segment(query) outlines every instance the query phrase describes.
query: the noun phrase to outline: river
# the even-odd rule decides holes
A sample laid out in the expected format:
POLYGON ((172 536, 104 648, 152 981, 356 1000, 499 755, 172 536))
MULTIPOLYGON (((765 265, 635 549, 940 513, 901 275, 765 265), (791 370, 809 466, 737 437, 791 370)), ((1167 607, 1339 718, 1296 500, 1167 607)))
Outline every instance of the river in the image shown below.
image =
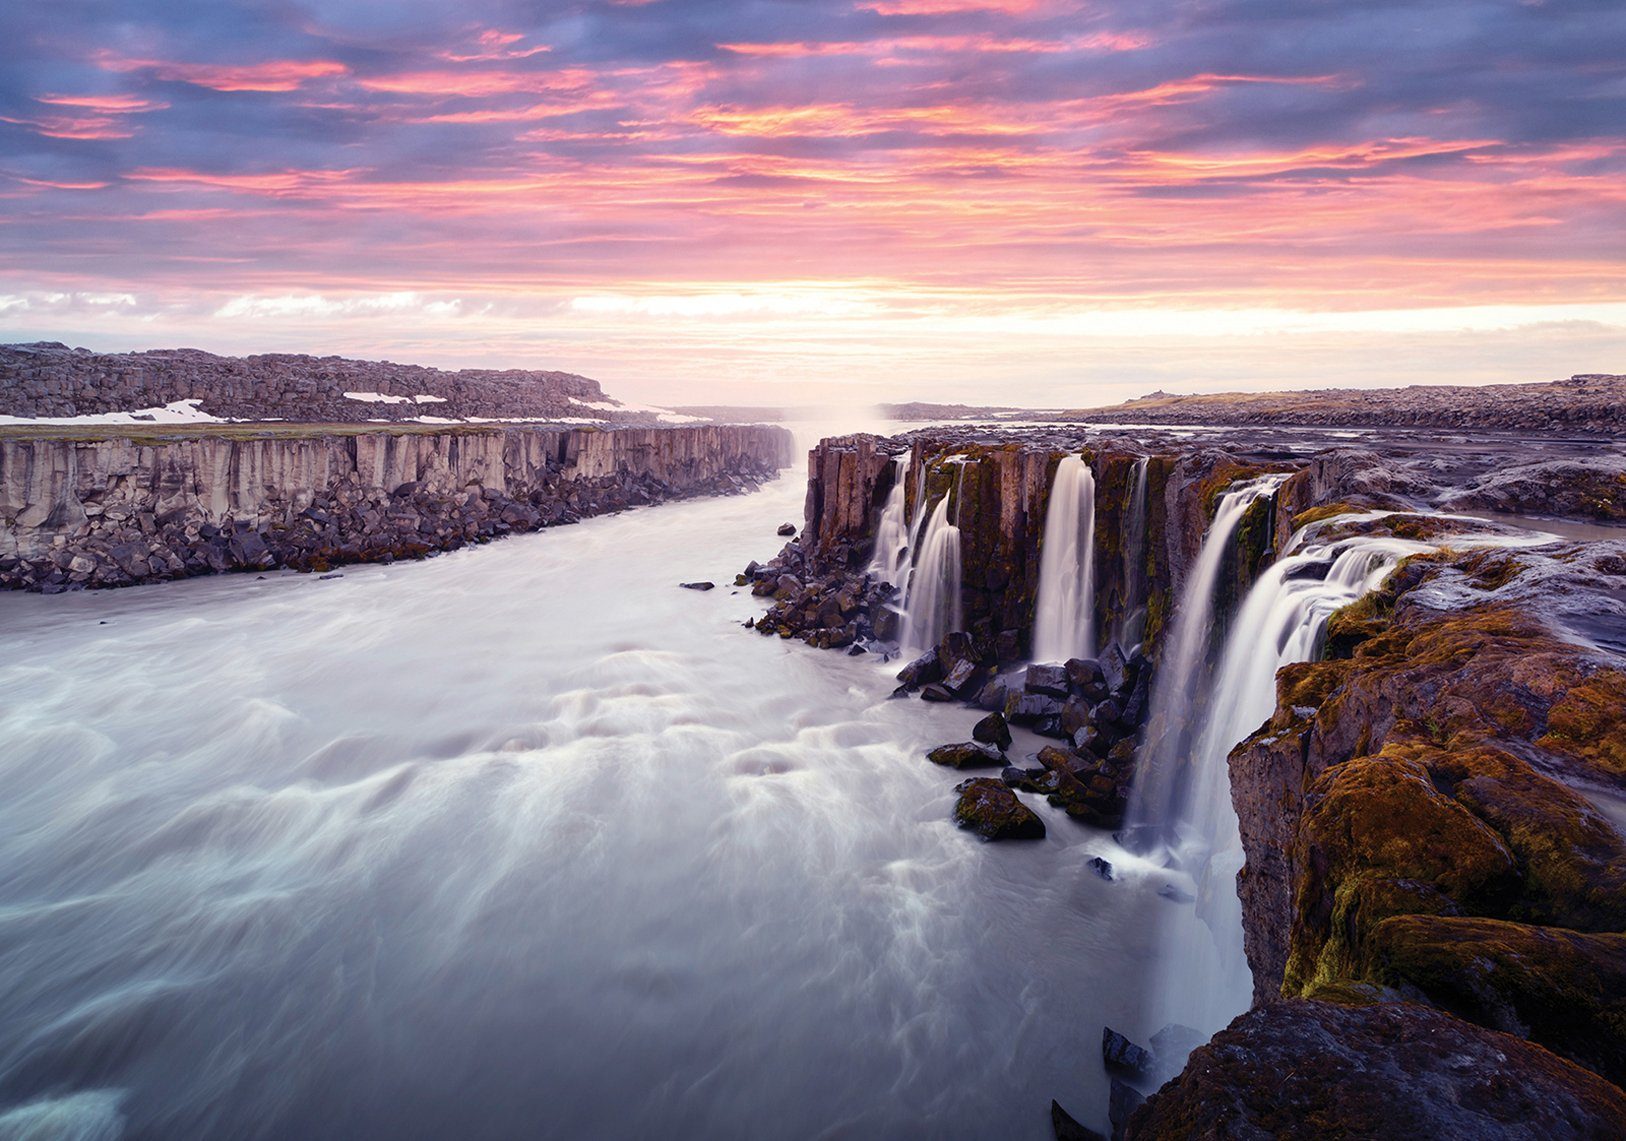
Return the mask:
POLYGON ((975 712, 889 698, 895 668, 743 630, 761 602, 729 585, 740 566, 777 550, 776 524, 800 517, 804 474, 795 468, 760 493, 638 510, 409 564, 346 568, 339 579, 276 572, 55 597, 0 598, 0 1137, 601 1138, 1048 1138, 1051 1097, 1097 1128, 1107 1125, 1101 1025, 1148 1037, 1138 1013, 1155 931, 1157 872, 1130 868, 1109 884, 1087 865, 1113 841, 1041 805, 1050 835, 1039 844, 982 844, 950 823, 956 775, 924 761, 927 748, 967 737, 975 712), (676 587, 693 578, 718 582, 709 594, 676 587))

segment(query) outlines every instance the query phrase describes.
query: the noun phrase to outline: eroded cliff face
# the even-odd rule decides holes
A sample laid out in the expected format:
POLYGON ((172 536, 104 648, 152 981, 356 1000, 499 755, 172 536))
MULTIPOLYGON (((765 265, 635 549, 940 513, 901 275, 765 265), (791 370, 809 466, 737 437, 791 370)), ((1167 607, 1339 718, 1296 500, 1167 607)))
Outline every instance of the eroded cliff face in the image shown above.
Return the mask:
POLYGON ((1626 544, 1606 543, 1526 552, 1445 553, 1409 560, 1381 591, 1334 617, 1328 660, 1283 670, 1274 720, 1232 753, 1232 786, 1249 860, 1240 882, 1258 1003, 1363 985, 1422 999, 1490 1026, 1521 1033, 1617 1082, 1626 1081, 1626 842, 1603 808, 1626 793, 1626 659, 1595 636, 1618 625, 1626 577, 1626 544))
MULTIPOLYGON (((806 518, 802 534, 784 551, 800 580, 829 579, 832 589, 853 586, 848 577, 869 565, 879 516, 896 478, 904 479, 907 514, 918 539, 924 498, 929 505, 950 494, 951 519, 960 530, 962 547, 961 607, 967 631, 985 645, 1001 647, 1000 658, 1011 662, 1027 655, 1039 582, 1043 530, 1055 468, 1064 456, 1083 454, 1095 476, 1097 556, 1096 626, 1106 640, 1119 635, 1130 615, 1146 610, 1146 636, 1155 644, 1201 543, 1217 495, 1233 482, 1280 467, 1213 448, 1147 448, 1132 440, 1048 434, 1017 440, 992 439, 975 432, 945 428, 894 438, 861 435, 824 439, 810 454, 806 518), (1136 500, 1138 464, 1146 463, 1144 519, 1138 529, 1130 526, 1136 500)), ((1267 523, 1243 536, 1228 579, 1244 590, 1272 545, 1267 503, 1257 517, 1267 523)), ((781 632, 818 641, 823 627, 801 623, 792 607, 781 632)))
POLYGON ((524 427, 305 435, 282 429, 256 434, 157 434, 147 439, 0 439, 0 586, 47 590, 110 586, 231 570, 289 566, 316 570, 342 563, 416 556, 624 507, 690 495, 742 490, 789 464, 790 433, 774 427, 699 426, 667 429, 551 430, 524 427))

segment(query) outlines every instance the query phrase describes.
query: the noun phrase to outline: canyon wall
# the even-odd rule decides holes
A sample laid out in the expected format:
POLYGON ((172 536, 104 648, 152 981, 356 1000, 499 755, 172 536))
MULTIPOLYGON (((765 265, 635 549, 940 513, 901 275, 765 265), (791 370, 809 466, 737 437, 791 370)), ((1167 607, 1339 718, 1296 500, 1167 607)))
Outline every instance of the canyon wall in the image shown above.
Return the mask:
MULTIPOLYGON (((1149 446, 1135 440, 1046 432, 1012 442, 969 429, 933 429, 898 438, 857 435, 823 440, 810 454, 805 528, 790 549, 804 577, 842 576, 863 570, 872 556, 876 524, 896 478, 904 479, 907 514, 918 532, 924 498, 929 505, 952 493, 951 519, 962 531, 962 604, 966 629, 987 646, 999 645, 1004 661, 1026 657, 1038 587, 1041 539, 1054 471, 1064 456, 1083 453, 1095 474, 1097 524, 1097 628, 1106 640, 1119 636, 1134 612, 1145 610, 1147 640, 1157 641, 1200 545, 1216 496, 1236 480, 1284 468, 1282 462, 1205 447, 1149 446), (1129 534, 1138 463, 1147 464, 1145 524, 1138 538, 1129 534)), ((1268 526, 1251 528, 1228 570, 1227 580, 1244 589, 1268 554, 1275 533, 1268 526)), ((818 630, 799 626, 788 633, 817 636, 818 630)), ((1266 520, 1269 504, 1263 501, 1253 519, 1266 520)))
POLYGON ((321 570, 336 564, 410 557, 668 498, 746 490, 791 462, 791 435, 777 426, 710 426, 569 430, 517 426, 313 433, 298 429, 162 432, 144 438, 104 433, 97 438, 0 438, 0 586, 52 592, 279 566, 321 570))

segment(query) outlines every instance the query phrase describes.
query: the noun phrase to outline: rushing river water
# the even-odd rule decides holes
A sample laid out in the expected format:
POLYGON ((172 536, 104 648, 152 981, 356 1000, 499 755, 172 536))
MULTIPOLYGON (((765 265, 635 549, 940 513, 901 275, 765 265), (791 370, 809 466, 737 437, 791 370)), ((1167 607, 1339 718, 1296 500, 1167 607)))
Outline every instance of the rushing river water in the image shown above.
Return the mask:
POLYGON ((895 681, 879 664, 743 631, 760 602, 727 586, 739 566, 777 550, 774 525, 800 516, 804 474, 795 468, 762 493, 637 511, 407 565, 346 568, 342 578, 234 576, 102 593, 0 600, 0 1137, 1047 1138, 1050 1097, 1104 1128, 1103 1023, 1146 1039, 1140 989, 1156 926, 1158 873, 1130 867, 1109 884, 1086 866, 1111 840, 1042 806, 1051 834, 1040 844, 982 845, 950 823, 955 775, 923 760, 926 748, 965 737, 975 712, 886 699, 895 681), (720 583, 710 594, 675 586, 702 577, 720 583))

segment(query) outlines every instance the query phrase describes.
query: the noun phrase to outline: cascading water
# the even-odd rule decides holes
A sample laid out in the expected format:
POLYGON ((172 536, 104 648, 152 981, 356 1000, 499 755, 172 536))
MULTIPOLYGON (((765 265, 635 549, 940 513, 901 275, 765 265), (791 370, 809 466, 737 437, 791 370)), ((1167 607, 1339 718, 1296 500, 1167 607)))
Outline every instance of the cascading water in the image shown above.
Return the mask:
POLYGON ((902 643, 905 650, 921 652, 937 644, 945 634, 960 629, 963 623, 961 593, 961 536, 959 527, 950 521, 950 510, 957 496, 963 468, 960 464, 954 487, 939 500, 927 520, 923 534, 917 545, 908 591, 902 643))
POLYGON ((907 517, 907 478, 911 457, 893 458, 894 480, 876 527, 876 538, 870 571, 882 580, 900 588, 904 587, 910 549, 910 533, 907 517))
POLYGON ((1250 1005, 1253 980, 1244 954, 1242 916, 1235 878, 1244 861, 1238 822, 1230 797, 1228 757, 1232 749, 1269 718, 1276 705, 1275 678, 1283 666, 1317 657, 1329 615, 1378 586, 1402 557, 1431 548, 1417 543, 1375 535, 1310 546, 1277 562, 1261 575, 1235 618, 1215 675, 1211 703, 1190 749, 1185 798, 1164 831, 1171 861, 1191 874, 1196 890, 1196 914, 1203 928, 1168 944, 1152 993, 1158 995, 1166 1017, 1211 1033, 1250 1005))
POLYGON ((1148 490, 1149 457, 1141 457, 1135 465, 1129 501, 1124 514, 1125 522, 1122 546, 1123 566, 1123 592, 1117 640, 1126 647, 1138 644, 1144 637, 1147 613, 1144 598, 1145 591, 1149 509, 1148 490))
POLYGON ((1095 482, 1091 466, 1080 456, 1067 456, 1060 462, 1053 480, 1042 540, 1040 576, 1033 634, 1033 654, 1037 661, 1062 661, 1094 655, 1095 574, 1094 568, 1095 482))
POLYGON ((1222 496, 1197 558, 1190 571, 1176 611, 1174 625, 1159 664, 1149 724, 1148 746, 1139 763, 1128 814, 1129 832, 1138 837, 1155 836, 1160 844, 1174 838, 1189 809, 1191 790, 1187 761, 1193 734, 1194 695, 1203 682, 1214 623, 1215 589, 1224 558, 1246 511, 1260 498, 1272 494, 1286 477, 1273 474, 1232 488, 1222 496))

